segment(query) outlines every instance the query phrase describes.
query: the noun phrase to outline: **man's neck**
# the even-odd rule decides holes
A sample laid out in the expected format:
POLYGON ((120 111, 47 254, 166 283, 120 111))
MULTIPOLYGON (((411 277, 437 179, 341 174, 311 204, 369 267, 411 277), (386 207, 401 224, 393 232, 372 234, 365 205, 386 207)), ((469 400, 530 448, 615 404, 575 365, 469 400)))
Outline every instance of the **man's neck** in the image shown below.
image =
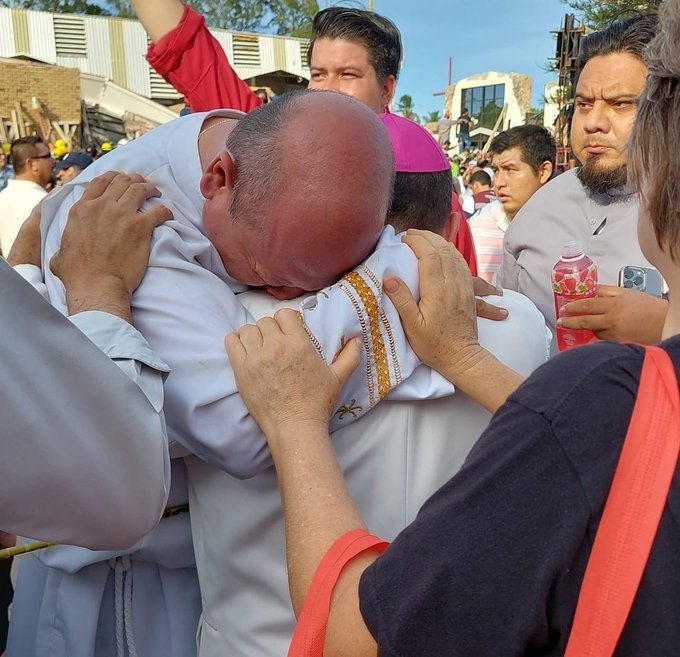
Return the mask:
POLYGON ((31 182, 41 186, 42 187, 39 182, 35 179, 33 175, 29 173, 22 173, 20 174, 16 174, 15 176, 15 180, 19 180, 24 181, 31 182))

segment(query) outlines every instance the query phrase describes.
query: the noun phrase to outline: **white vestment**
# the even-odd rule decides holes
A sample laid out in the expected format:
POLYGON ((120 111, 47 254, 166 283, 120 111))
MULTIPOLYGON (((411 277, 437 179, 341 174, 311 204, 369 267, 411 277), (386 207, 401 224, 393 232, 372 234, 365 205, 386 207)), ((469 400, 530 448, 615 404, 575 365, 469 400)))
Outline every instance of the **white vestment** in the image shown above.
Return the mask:
MULTIPOLYGON (((285 657, 295 621, 289 595, 285 555, 284 525, 275 470, 271 468, 248 480, 239 480, 194 457, 188 457, 192 518, 203 605, 198 657, 285 657), (223 514, 224 522, 213 522, 223 514)), ((390 541, 413 520, 422 504, 461 467, 468 453, 489 422, 490 415, 461 392, 443 398, 414 401, 413 391, 395 389, 380 405, 354 423, 333 433, 333 443, 351 493, 370 531, 390 541)), ((526 297, 507 290, 503 297, 487 297, 488 301, 507 308, 511 316, 502 322, 479 319, 479 342, 506 364, 526 376, 548 359, 550 338, 540 313, 526 297)), ((268 315, 292 302, 276 302, 262 292, 247 292, 239 296, 255 317, 268 315)), ((353 404, 344 404, 345 413, 351 416, 353 404)))

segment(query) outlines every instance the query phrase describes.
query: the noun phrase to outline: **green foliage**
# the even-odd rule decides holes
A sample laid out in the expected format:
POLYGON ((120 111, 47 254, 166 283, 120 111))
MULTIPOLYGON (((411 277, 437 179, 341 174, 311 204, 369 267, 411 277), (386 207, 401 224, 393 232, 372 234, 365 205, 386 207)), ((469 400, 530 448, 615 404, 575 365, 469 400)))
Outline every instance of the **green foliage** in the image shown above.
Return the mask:
POLYGON ((311 37, 312 18, 319 10, 319 6, 317 0, 269 0, 268 5, 268 9, 272 16, 271 20, 268 24, 268 28, 274 28, 275 34, 307 38, 311 37))
POLYGON ((441 119, 441 115, 440 111, 436 110, 430 112, 422 118, 424 123, 438 123, 441 119))
POLYGON ((406 118, 412 120, 416 122, 421 122, 418 116, 414 110, 414 106, 412 98, 410 95, 404 95, 400 97, 398 102, 397 109, 400 114, 406 118))
MULTIPOLYGON (((207 24, 212 27, 248 32, 266 32, 289 36, 310 37, 312 18, 319 10, 318 0, 188 0, 189 4, 206 18, 207 24)), ((0 6, 22 9, 27 9, 57 13, 108 15, 134 19, 135 13, 129 0, 103 0, 101 5, 92 0, 0 0, 0 6)))
POLYGON ((262 27, 267 11, 267 3, 263 0, 190 0, 189 4, 199 13, 205 17, 207 23, 210 27, 230 29, 236 31, 255 32, 262 27))
POLYGON ((580 15, 586 25, 592 29, 601 29, 608 26, 615 19, 637 13, 652 13, 658 11, 663 0, 561 0, 580 15))
POLYGON ((90 2, 86 0, 0 0, 0 6, 4 7, 61 13, 89 14, 94 15, 110 15, 110 11, 105 7, 100 6, 94 2, 90 2))

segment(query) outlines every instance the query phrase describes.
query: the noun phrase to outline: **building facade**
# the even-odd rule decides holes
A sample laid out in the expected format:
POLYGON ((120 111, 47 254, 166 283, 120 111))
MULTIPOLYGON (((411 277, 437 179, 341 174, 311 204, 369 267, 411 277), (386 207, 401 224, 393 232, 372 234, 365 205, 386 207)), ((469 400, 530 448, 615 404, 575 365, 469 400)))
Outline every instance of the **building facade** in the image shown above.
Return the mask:
MULTIPOLYGON (((483 147, 496 127, 497 132, 525 123, 526 114, 531 109, 532 87, 532 78, 528 75, 512 73, 486 72, 470 76, 461 80, 451 87, 447 93, 445 109, 451 111, 451 117, 454 121, 459 118, 464 109, 468 109, 470 115, 477 122, 470 133, 474 147, 483 147)), ((453 133, 450 141, 455 142, 453 133)))
MULTIPOLYGON (((177 114, 152 108, 145 100, 167 106, 175 106, 182 101, 180 94, 149 67, 145 57, 149 41, 143 28, 137 20, 97 16, 67 15, 0 7, 0 58, 21 63, 16 65, 52 68, 57 76, 69 76, 61 71, 77 69, 76 76, 83 74, 82 93, 95 88, 97 79, 106 88, 99 93, 123 100, 108 111, 114 114, 120 111, 119 105, 127 104, 139 120, 157 124, 177 114)), ((310 74, 306 59, 308 40, 286 37, 239 33, 216 29, 211 31, 222 47, 239 76, 254 86, 266 87, 275 93, 306 84, 310 74)), ((3 138, 16 138, 16 121, 10 112, 20 112, 27 130, 44 120, 40 117, 31 117, 38 104, 45 118, 67 124, 67 131, 82 120, 80 108, 56 109, 62 106, 59 89, 49 82, 49 72, 46 78, 30 76, 14 85, 15 76, 5 77, 4 72, 0 82, 0 90, 6 99, 11 99, 11 107, 0 106, 0 118, 4 129, 11 132, 3 138)), ((102 99, 83 97, 87 103, 96 103, 102 99)), ((72 95, 72 86, 69 82, 68 94, 72 95)))

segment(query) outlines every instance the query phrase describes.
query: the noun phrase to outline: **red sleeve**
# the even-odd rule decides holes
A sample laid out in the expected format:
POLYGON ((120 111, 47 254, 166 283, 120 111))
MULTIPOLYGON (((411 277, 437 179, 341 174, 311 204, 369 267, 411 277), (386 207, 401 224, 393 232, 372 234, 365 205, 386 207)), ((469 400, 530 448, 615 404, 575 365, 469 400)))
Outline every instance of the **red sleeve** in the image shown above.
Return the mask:
POLYGON ((458 231, 453 242, 457 250, 462 254, 468 265, 473 276, 478 276, 477 258, 471 231, 458 196, 454 193, 452 196, 452 210, 457 213, 460 218, 458 231))
POLYGON ((182 18, 176 28, 164 36, 155 44, 150 45, 147 54, 147 61, 165 80, 176 88, 185 98, 192 111, 197 112, 223 108, 237 109, 248 112, 260 106, 262 101, 237 74, 229 63, 222 47, 205 26, 205 19, 188 6, 185 6, 182 18))

